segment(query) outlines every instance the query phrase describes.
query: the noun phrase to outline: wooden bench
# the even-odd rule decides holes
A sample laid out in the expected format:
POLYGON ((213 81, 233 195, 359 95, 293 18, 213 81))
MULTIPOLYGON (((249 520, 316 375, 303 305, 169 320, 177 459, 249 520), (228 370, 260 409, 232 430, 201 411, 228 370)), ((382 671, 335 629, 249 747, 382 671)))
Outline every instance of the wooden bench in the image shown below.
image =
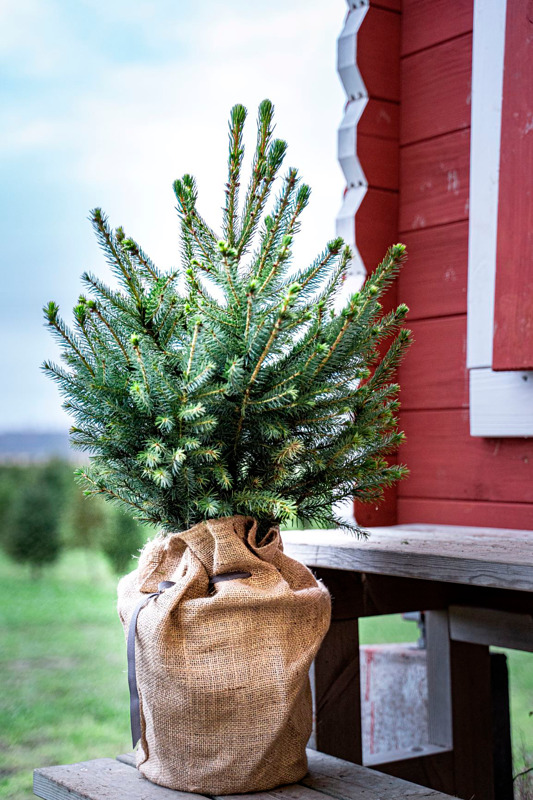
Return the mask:
MULTIPOLYGON (((286 785, 273 790, 246 795, 234 795, 235 800, 250 798, 257 800, 324 800, 324 795, 341 800, 451 800, 451 796, 354 764, 308 749, 309 772, 298 784, 286 785)), ((68 765, 42 768, 34 770, 34 794, 46 800, 195 800, 203 796, 175 791, 153 784, 142 777, 134 765, 133 754, 127 754, 116 759, 104 758, 68 765)))
POLYGON ((315 711, 314 736, 310 743, 319 751, 465 799, 512 800, 513 792, 506 658, 489 652, 490 645, 533 652, 533 531, 442 525, 407 524, 371 529, 371 536, 364 541, 338 531, 292 531, 284 533, 285 553, 310 566, 329 588, 333 597, 333 622, 313 665, 312 681, 315 711), (363 757, 360 702, 359 618, 410 611, 425 611, 427 667, 429 746, 363 757))

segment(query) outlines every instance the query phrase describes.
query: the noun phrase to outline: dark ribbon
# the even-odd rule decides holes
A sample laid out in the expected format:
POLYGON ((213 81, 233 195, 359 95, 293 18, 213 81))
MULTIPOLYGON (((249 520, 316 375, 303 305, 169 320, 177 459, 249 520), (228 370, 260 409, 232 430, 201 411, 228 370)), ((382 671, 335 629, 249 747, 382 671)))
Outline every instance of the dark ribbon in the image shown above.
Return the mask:
MULTIPOLYGON (((127 644, 128 674, 128 680, 130 696, 130 718, 132 741, 134 749, 141 736, 140 709, 140 703, 136 675, 135 644, 138 615, 144 606, 153 598, 159 597, 165 590, 175 585, 174 581, 163 581, 158 584, 158 591, 150 594, 142 599, 134 610, 129 626, 127 644)), ((209 591, 215 583, 235 579, 252 577, 250 572, 230 572, 211 577, 209 581, 209 591)))

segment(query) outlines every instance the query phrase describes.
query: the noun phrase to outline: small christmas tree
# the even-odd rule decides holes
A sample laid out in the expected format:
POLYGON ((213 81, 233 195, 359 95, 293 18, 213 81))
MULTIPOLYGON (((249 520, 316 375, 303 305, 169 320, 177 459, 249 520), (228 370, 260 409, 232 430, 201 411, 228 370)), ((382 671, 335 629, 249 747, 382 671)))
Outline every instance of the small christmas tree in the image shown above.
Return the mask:
POLYGON ((113 231, 99 208, 91 212, 95 232, 121 289, 114 290, 90 273, 82 275, 91 297, 81 295, 74 311, 74 330, 64 324, 54 301, 45 306, 45 319, 62 344, 65 367, 46 362, 44 368, 58 383, 67 409, 76 419, 71 431, 73 444, 91 454, 91 466, 78 470, 78 478, 89 494, 102 494, 145 522, 155 523, 168 532, 186 529, 202 519, 249 513, 266 525, 296 517, 335 527, 359 528, 335 517, 334 505, 349 497, 376 502, 386 487, 406 475, 405 466, 389 465, 386 458, 402 441, 395 414, 399 406, 394 373, 409 342, 410 333, 401 326, 408 309, 404 304, 384 315, 379 300, 398 272, 405 255, 404 245, 394 245, 360 291, 347 298, 339 314, 334 309, 352 253, 339 237, 331 241, 309 267, 295 269, 291 260, 292 243, 311 192, 292 168, 287 171, 271 209, 265 207, 286 152, 286 142, 273 138, 273 105, 267 100, 259 106, 257 142, 250 179, 239 214, 238 196, 244 151, 242 141, 246 110, 239 104, 232 109, 229 127, 229 160, 221 238, 216 234, 198 212, 196 181, 188 174, 174 184, 181 227, 182 271, 161 272, 122 227, 113 231))

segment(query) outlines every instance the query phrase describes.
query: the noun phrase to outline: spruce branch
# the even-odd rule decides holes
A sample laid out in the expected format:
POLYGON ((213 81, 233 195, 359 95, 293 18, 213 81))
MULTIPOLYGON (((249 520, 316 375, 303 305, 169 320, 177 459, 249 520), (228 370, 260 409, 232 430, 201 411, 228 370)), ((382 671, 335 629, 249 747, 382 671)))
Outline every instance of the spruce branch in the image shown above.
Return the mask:
MULTIPOLYGON (((81 295, 74 309, 73 331, 65 325, 54 302, 45 307, 45 321, 60 340, 66 369, 46 361, 44 371, 56 382, 74 422, 71 433, 73 443, 90 454, 91 464, 80 478, 89 493, 100 494, 142 520, 157 523, 167 532, 181 530, 205 518, 239 513, 255 515, 262 526, 296 517, 341 527, 332 505, 349 496, 374 503, 386 487, 407 474, 403 465, 389 465, 386 458, 404 439, 397 427, 398 385, 394 377, 411 339, 404 326, 406 305, 384 314, 380 300, 405 260, 404 245, 394 245, 358 292, 342 300, 343 279, 351 254, 340 238, 330 241, 311 264, 291 266, 293 242, 311 192, 292 167, 274 187, 287 148, 284 141, 274 138, 273 105, 265 100, 259 108, 258 132, 250 179, 239 210, 239 192, 244 155, 243 132, 247 111, 240 105, 232 109, 229 126, 228 169, 221 231, 216 233, 198 212, 198 188, 189 173, 174 183, 180 229, 181 270, 159 270, 135 241, 119 227, 113 231, 101 210, 92 211, 92 222, 110 268, 119 281, 118 291, 89 272, 82 275, 91 299, 81 295), (265 210, 271 193, 275 196, 270 211, 265 210)), ((356 523, 341 525, 357 533, 356 523)))

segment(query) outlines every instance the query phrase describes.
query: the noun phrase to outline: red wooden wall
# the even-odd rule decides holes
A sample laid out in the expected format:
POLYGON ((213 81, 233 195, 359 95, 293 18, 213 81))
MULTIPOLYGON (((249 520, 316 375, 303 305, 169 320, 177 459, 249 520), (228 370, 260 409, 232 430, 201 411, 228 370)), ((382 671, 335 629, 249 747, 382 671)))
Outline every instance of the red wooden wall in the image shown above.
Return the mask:
POLYGON ((466 339, 470 98, 473 0, 458 0, 452 7, 444 0, 402 0, 400 136, 400 187, 399 238, 406 243, 410 258, 398 282, 398 297, 411 307, 410 319, 415 342, 400 372, 402 408, 399 422, 408 439, 400 450, 400 458, 411 468, 411 475, 398 488, 397 523, 422 522, 522 528, 533 528, 533 439, 489 439, 469 436, 468 373, 466 366, 466 339))
POLYGON ((510 0, 507 5, 506 28, 499 191, 496 285, 494 323, 493 370, 533 370, 533 103, 533 6, 529 0, 510 0))

